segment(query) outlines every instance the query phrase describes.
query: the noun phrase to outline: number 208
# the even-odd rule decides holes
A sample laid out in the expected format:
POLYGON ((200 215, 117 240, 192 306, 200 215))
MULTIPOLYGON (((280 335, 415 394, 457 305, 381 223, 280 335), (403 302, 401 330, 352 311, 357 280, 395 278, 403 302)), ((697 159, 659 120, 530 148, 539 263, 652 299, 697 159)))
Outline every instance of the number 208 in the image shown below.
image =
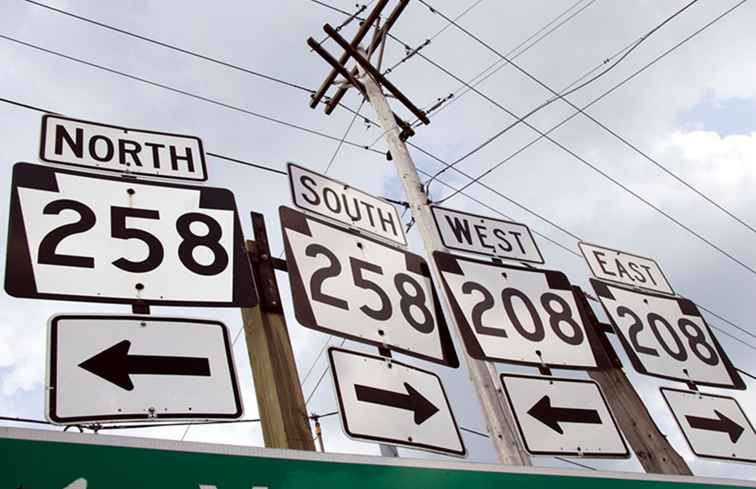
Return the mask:
MULTIPOLYGON (((197 274, 205 276, 217 275, 227 268, 229 260, 228 252, 218 243, 223 233, 220 224, 212 217, 202 213, 188 212, 177 218, 176 229, 182 240, 178 248, 178 256, 182 264, 189 270, 197 274), (202 264, 196 261, 193 255, 194 248, 204 246, 212 252, 213 260, 208 264, 202 264), (202 222, 208 227, 208 233, 199 237, 191 231, 190 225, 195 222, 202 222)), ((62 240, 70 236, 86 232, 94 227, 97 219, 93 210, 83 203, 69 199, 60 199, 48 203, 43 209, 44 215, 57 215, 66 210, 74 211, 80 216, 78 221, 59 226, 45 235, 39 246, 38 263, 42 264, 95 269, 95 258, 87 256, 65 255, 57 252, 57 248, 62 240)), ((131 273, 144 273, 152 271, 159 267, 165 256, 165 250, 159 239, 151 233, 133 226, 127 226, 126 218, 153 220, 160 219, 159 211, 146 209, 112 206, 110 210, 111 237, 117 239, 136 239, 141 241, 148 247, 148 255, 143 261, 132 261, 122 257, 112 262, 115 267, 131 273)))

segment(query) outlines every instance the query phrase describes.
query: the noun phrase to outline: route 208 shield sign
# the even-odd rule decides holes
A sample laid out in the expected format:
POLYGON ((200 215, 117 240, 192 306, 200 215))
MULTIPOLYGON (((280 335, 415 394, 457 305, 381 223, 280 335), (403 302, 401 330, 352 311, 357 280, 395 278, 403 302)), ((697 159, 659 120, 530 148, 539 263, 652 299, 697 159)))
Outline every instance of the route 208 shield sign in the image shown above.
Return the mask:
POLYGON ((591 278, 591 283, 604 309, 620 339, 635 369, 642 374, 685 382, 718 387, 745 389, 745 384, 721 347, 695 304, 688 299, 632 289, 624 286, 611 284, 591 278))
POLYGON ((295 316, 303 326, 376 346, 385 346, 395 351, 456 368, 459 362, 432 283, 429 267, 422 257, 400 248, 287 207, 280 207, 280 214, 292 293, 295 316))
POLYGON ((232 193, 224 189, 154 182, 83 173, 18 162, 13 169, 5 284, 6 292, 15 297, 96 302, 202 306, 254 306, 257 301, 250 265, 243 246, 242 234, 232 193))

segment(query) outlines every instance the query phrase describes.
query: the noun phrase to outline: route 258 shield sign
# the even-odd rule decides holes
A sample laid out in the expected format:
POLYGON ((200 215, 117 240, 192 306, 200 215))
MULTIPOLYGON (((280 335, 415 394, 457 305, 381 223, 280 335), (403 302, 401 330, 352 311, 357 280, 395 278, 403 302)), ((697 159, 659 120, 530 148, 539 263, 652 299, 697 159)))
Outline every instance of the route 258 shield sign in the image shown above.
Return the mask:
POLYGON ((5 289, 13 297, 98 302, 198 306, 255 306, 257 299, 249 262, 244 249, 242 235, 233 194, 225 189, 164 183, 90 174, 18 162, 13 168, 5 289))

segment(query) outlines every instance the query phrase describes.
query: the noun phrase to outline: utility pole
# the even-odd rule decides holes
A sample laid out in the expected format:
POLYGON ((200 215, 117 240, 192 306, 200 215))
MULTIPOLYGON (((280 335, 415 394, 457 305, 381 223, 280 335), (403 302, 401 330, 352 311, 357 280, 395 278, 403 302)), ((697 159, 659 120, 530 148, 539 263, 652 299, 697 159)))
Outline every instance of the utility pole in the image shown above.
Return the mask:
MULTIPOLYGON (((405 192, 407 201, 424 244, 435 283, 440 283, 440 277, 433 260, 433 252, 445 250, 436 232, 430 209, 430 203, 424 191, 415 166, 404 141, 409 133, 409 125, 396 116, 389 105, 382 87, 386 88, 389 92, 422 122, 429 124, 427 116, 419 109, 372 65, 365 55, 375 50, 376 44, 385 41, 386 34, 409 0, 400 0, 399 4, 388 17, 380 34, 375 35, 368 51, 358 51, 359 44, 372 23, 379 15, 386 2, 381 0, 360 28, 357 35, 350 44, 330 25, 323 26, 325 31, 345 52, 337 61, 311 37, 307 44, 329 63, 333 69, 319 91, 312 97, 311 106, 315 106, 338 74, 365 96, 374 108, 380 125, 383 130, 390 154, 405 192), (351 57, 358 63, 358 73, 347 71, 344 64, 351 57)), ((471 357, 463 350, 463 355, 487 425, 499 463, 511 465, 531 465, 530 459, 517 434, 512 416, 505 404, 494 367, 471 357)))
POLYGON ((592 327, 600 339, 603 349, 598 354, 597 363, 610 366, 604 369, 589 371, 589 376, 599 384, 623 433, 627 439, 642 466, 647 473, 656 473, 680 475, 693 475, 684 459, 677 453, 655 424, 644 404, 623 371, 621 362, 607 336, 607 332, 612 331, 611 326, 601 323, 593 312, 585 294, 579 287, 575 287, 576 295, 587 322, 586 327, 592 327))
POLYGON ((286 262, 271 256, 263 214, 251 213, 255 241, 247 241, 247 249, 260 299, 259 305, 252 308, 242 308, 243 326, 251 368, 254 380, 265 446, 269 448, 284 448, 315 451, 315 447, 284 315, 275 275, 275 269, 286 270, 286 262))

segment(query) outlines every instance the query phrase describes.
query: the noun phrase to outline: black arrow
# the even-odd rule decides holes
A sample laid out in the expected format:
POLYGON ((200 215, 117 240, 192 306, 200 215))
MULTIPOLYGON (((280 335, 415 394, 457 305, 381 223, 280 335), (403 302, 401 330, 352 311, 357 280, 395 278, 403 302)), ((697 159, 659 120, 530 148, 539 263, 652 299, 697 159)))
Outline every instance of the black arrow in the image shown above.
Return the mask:
POLYGON ((691 428, 712 431, 723 432, 728 434, 732 443, 736 443, 744 431, 744 428, 717 410, 713 411, 717 415, 718 419, 685 415, 686 418, 691 428))
POLYGON ((439 409, 415 389, 405 382, 404 386, 406 390, 406 394, 362 385, 355 385, 355 392, 358 400, 360 401, 413 411, 415 424, 420 425, 435 414, 439 409))
POLYGON ((207 358, 167 356, 128 355, 131 343, 126 339, 80 363, 80 367, 126 390, 133 390, 133 385, 130 376, 136 374, 155 375, 210 376, 209 362, 207 358))
POLYGON ((552 407, 550 397, 545 394, 528 412, 528 414, 560 434, 563 434, 563 430, 559 423, 602 424, 598 411, 590 409, 580 409, 572 408, 552 407))

